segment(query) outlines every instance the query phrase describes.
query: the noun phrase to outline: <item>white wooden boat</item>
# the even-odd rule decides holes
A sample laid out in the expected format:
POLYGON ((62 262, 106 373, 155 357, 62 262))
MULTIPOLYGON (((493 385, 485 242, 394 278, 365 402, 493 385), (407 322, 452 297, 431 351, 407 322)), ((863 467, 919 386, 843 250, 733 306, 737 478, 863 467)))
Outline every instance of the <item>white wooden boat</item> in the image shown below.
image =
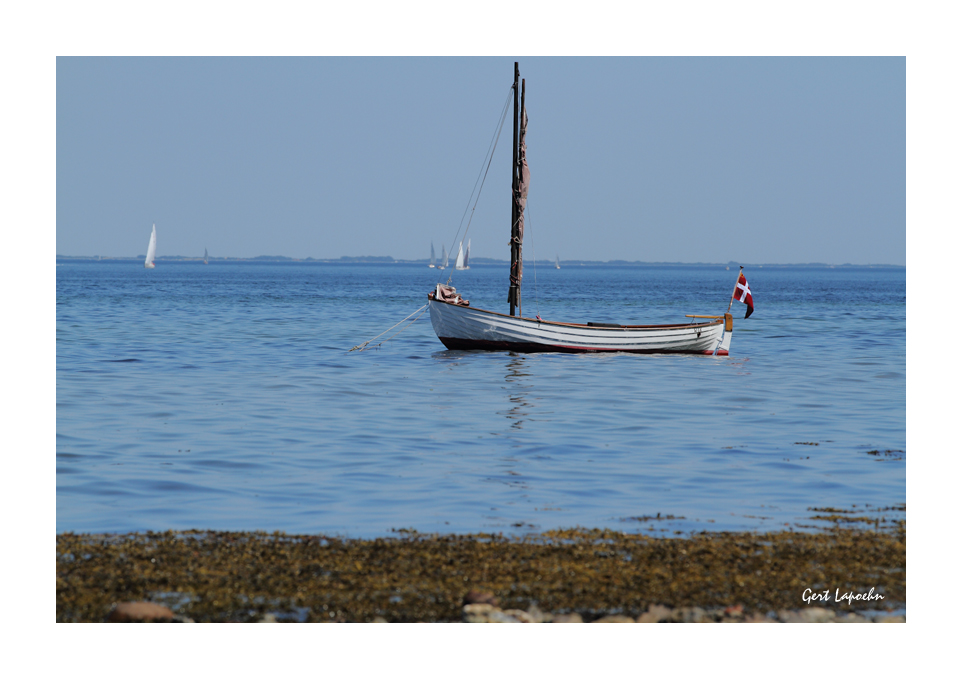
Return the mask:
MULTIPOLYGON (((528 352, 569 352, 685 353, 728 356, 733 327, 732 315, 728 312, 719 316, 687 315, 693 322, 655 325, 626 325, 606 323, 571 323, 529 318, 521 316, 522 245, 524 234, 524 216, 529 180, 525 138, 528 119, 525 110, 525 80, 519 88, 519 70, 515 62, 514 92, 513 191, 509 301, 509 314, 474 308, 449 285, 438 284, 428 295, 430 318, 435 333, 446 347, 453 350, 486 350, 528 352)), ((460 245, 457 270, 463 267, 460 245)))
POLYGON ((146 268, 155 268, 154 261, 156 249, 156 225, 152 225, 152 230, 144 266, 146 268))
POLYGON ((728 313, 719 317, 706 317, 706 321, 683 324, 645 325, 623 325, 596 323, 573 323, 555 322, 509 315, 471 307, 465 304, 452 288, 439 285, 429 296, 430 317, 434 331, 446 348, 456 350, 504 350, 522 352, 568 352, 692 353, 724 356, 728 354, 732 333, 732 315, 728 313))

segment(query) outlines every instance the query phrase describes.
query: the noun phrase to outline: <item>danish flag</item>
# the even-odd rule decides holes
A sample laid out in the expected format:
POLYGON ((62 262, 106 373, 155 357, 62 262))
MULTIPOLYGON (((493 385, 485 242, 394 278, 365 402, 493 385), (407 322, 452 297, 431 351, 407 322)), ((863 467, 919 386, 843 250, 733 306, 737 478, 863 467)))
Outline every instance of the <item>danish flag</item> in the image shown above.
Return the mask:
POLYGON ((747 306, 746 314, 744 318, 748 318, 754 311, 751 292, 745 276, 740 272, 733 294, 733 299, 743 303, 747 306))

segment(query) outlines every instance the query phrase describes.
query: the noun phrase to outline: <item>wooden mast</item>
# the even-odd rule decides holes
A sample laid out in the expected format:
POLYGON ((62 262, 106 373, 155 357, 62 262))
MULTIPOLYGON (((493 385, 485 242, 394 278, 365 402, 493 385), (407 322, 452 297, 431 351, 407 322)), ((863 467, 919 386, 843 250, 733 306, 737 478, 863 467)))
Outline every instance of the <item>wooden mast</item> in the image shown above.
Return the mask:
POLYGON ((515 317, 515 308, 520 299, 519 282, 517 278, 519 249, 518 244, 518 210, 517 199, 519 182, 518 171, 519 106, 519 73, 518 62, 514 64, 514 82, 513 87, 514 99, 513 136, 512 161, 512 214, 511 237, 510 243, 511 247, 510 286, 508 300, 510 307, 509 314, 515 317))
MULTIPOLYGON (((524 217, 522 213, 523 207, 517 210, 515 222, 516 250, 516 277, 517 281, 516 296, 516 302, 518 309, 518 316, 522 317, 522 305, 520 292, 523 269, 523 234, 521 228, 524 217)), ((520 194, 523 179, 521 150, 522 138, 522 127, 526 113, 525 106, 525 79, 521 79, 521 94, 518 123, 519 135, 518 158, 516 164, 516 187, 517 195, 520 194)), ((517 205, 521 202, 519 197, 515 204, 517 205)))

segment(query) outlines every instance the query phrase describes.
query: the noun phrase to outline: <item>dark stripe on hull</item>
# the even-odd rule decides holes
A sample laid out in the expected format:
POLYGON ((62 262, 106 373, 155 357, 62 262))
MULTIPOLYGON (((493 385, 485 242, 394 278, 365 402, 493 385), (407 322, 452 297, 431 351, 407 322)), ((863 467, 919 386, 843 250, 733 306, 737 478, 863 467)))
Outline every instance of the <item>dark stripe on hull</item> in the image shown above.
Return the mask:
MULTIPOLYGON (((548 352, 575 353, 621 352, 626 353, 653 354, 689 354, 712 355, 712 351, 706 350, 676 350, 652 349, 584 348, 533 343, 498 341, 474 340, 445 337, 440 337, 441 342, 445 345, 447 349, 456 350, 512 351, 523 353, 548 352)), ((728 351, 720 348, 716 356, 728 356, 728 351)))

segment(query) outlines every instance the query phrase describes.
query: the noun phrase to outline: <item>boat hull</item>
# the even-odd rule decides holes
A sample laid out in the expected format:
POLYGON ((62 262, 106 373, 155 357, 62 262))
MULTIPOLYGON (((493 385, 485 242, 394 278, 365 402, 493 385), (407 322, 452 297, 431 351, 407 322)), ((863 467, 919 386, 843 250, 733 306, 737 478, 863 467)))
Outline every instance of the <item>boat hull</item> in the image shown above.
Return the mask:
POLYGON ((433 299, 429 299, 429 308, 432 325, 437 336, 448 349, 465 350, 584 353, 591 352, 623 352, 649 354, 676 353, 727 356, 732 333, 721 318, 703 323, 638 326, 600 326, 552 322, 512 316, 433 299))

